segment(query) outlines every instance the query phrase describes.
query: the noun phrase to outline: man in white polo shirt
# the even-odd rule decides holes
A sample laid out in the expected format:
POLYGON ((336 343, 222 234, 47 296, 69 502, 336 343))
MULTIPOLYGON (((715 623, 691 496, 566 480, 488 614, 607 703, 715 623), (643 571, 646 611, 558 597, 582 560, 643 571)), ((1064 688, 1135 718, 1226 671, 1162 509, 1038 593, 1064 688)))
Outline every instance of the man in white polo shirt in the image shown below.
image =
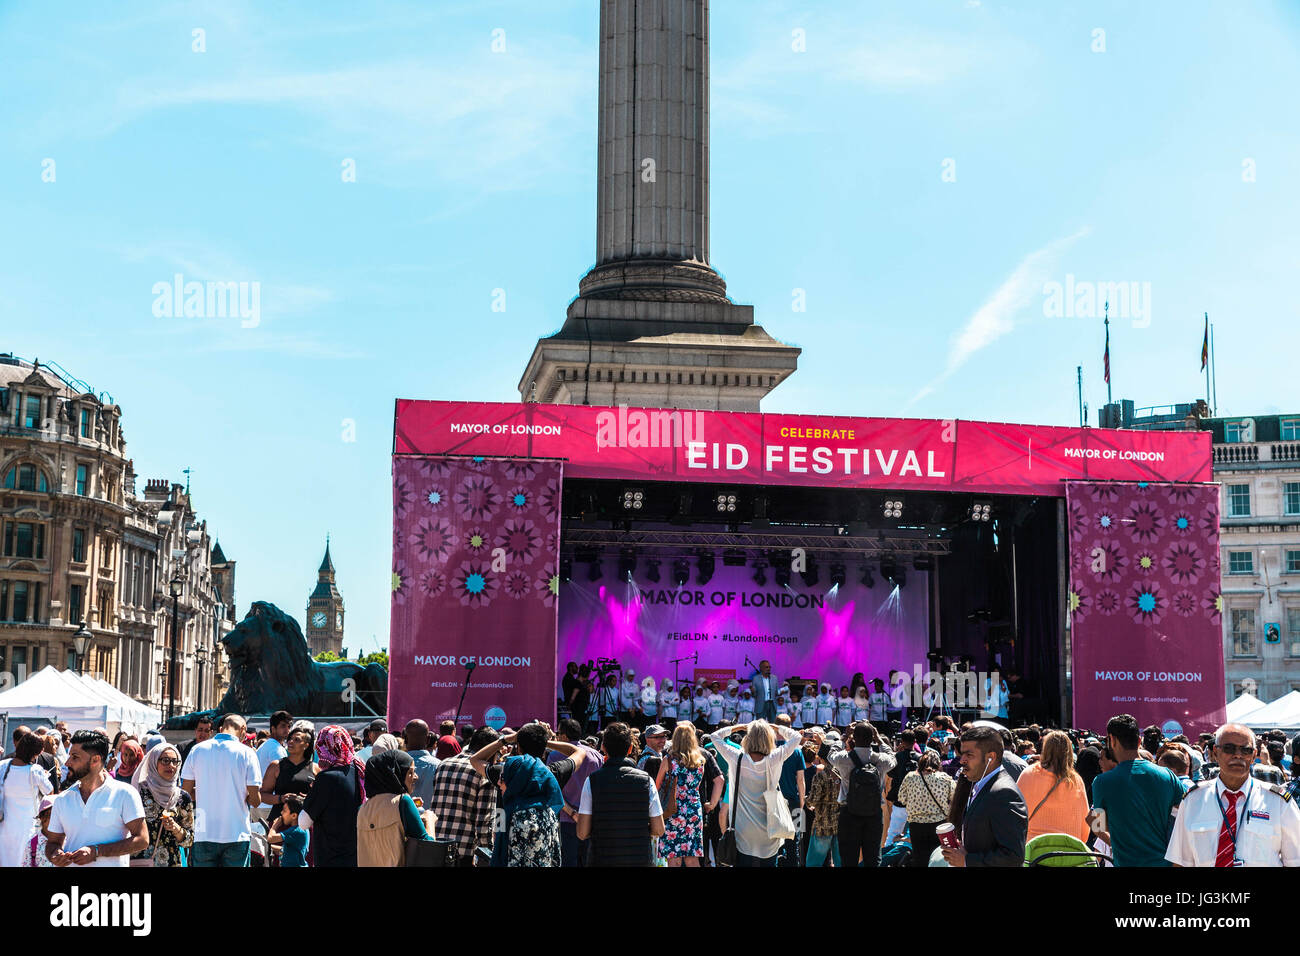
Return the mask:
POLYGON ((141 798, 135 787, 113 780, 104 767, 109 751, 109 740, 103 733, 85 730, 73 734, 68 760, 67 789, 54 800, 47 831, 46 857, 56 866, 129 866, 129 856, 145 849, 149 843, 141 798))
POLYGON ((261 774, 256 751, 242 743, 246 727, 245 718, 231 713, 222 720, 219 733, 211 739, 197 744, 190 751, 181 773, 182 787, 195 801, 195 836, 191 865, 197 867, 248 867, 250 859, 251 823, 248 809, 259 806, 261 774))

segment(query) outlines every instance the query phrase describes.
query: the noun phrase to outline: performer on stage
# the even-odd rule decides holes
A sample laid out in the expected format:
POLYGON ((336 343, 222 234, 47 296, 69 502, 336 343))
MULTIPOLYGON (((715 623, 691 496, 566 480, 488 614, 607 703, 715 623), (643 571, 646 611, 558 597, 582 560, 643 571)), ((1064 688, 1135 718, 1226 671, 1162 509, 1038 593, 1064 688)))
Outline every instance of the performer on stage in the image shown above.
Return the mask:
POLYGON ((827 683, 821 683, 821 692, 816 699, 817 708, 816 715, 816 722, 824 728, 829 728, 834 725, 835 707, 835 699, 831 692, 831 685, 827 683))
POLYGON ((835 722, 842 735, 846 734, 853 721, 853 699, 850 695, 850 689, 848 685, 842 685, 840 689, 840 696, 836 701, 835 722))
POLYGON ((901 727, 905 719, 908 689, 911 683, 905 673, 892 669, 889 673, 889 691, 891 705, 887 712, 888 721, 897 721, 901 727))
POLYGON ((749 687, 745 687, 741 695, 738 706, 738 724, 745 725, 754 721, 755 717, 755 708, 756 702, 749 687))
POLYGON ((805 685, 799 702, 801 723, 802 727, 809 728, 817 724, 817 690, 816 685, 810 682, 805 685))
POLYGON ((640 708, 647 726, 655 723, 658 715, 657 696, 654 677, 648 676, 641 682, 640 703, 640 708))
POLYGON ((723 701, 723 719, 730 723, 735 723, 738 711, 739 697, 739 682, 732 678, 727 685, 727 692, 723 701))
POLYGON ((640 727, 640 688, 636 679, 636 671, 629 669, 624 672, 624 678, 619 690, 620 697, 619 701, 620 719, 631 727, 640 727))
POLYGON ((605 683, 600 687, 598 695, 598 704, 599 716, 602 727, 618 719, 619 715, 619 690, 617 674, 611 673, 607 675, 605 683))
POLYGON ((710 727, 710 731, 715 730, 722 725, 725 708, 725 698, 721 691, 721 682, 714 680, 711 685, 710 692, 707 697, 709 708, 708 723, 710 727))
POLYGON ((873 692, 869 695, 868 712, 868 719, 873 725, 882 726, 888 720, 887 713, 890 703, 889 695, 884 692, 884 680, 876 678, 872 680, 873 692))
POLYGON ((695 690, 695 695, 692 701, 692 718, 697 727, 706 728, 708 721, 710 708, 706 690, 701 679, 697 683, 695 690))
POLYGON ((661 723, 671 731, 675 726, 678 716, 678 707, 680 700, 680 696, 674 689, 673 681, 665 678, 661 685, 658 698, 658 705, 661 717, 661 723))
POLYGON ((762 659, 759 664, 759 671, 751 675, 750 682, 753 698, 756 702, 757 716, 771 723, 775 722, 776 715, 775 700, 777 690, 781 683, 772 672, 770 662, 762 659))
POLYGON ((778 718, 783 714, 789 716, 792 722, 790 726, 798 726, 793 722, 797 720, 798 710, 797 706, 791 703, 789 697, 789 688, 783 685, 778 691, 776 706, 778 718))
POLYGON ((869 704, 869 696, 865 685, 859 685, 856 691, 853 700, 853 722, 859 722, 868 721, 870 709, 869 704))

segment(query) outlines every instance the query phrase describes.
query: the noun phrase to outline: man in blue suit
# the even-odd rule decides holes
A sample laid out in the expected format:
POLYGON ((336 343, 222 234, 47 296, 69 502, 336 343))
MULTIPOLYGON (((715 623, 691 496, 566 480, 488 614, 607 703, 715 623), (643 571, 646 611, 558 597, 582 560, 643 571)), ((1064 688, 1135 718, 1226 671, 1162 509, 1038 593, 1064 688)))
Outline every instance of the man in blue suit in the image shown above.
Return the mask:
POLYGON ((776 676, 772 674, 770 662, 766 660, 761 660, 759 666, 759 671, 750 676, 750 680, 753 697, 756 702, 756 716, 773 724, 776 719, 776 699, 781 685, 776 676))

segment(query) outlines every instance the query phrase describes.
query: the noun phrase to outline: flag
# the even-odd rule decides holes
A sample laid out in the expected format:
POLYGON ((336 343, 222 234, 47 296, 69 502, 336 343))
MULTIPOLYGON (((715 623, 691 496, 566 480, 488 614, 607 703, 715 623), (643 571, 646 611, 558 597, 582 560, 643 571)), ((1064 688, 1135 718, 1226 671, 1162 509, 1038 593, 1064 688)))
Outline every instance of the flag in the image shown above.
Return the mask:
POLYGON ((1205 327, 1201 357, 1201 371, 1205 371, 1208 363, 1209 353, 1208 315, 1207 312, 1205 315, 1205 327))
POLYGON ((1110 365, 1109 342, 1109 330, 1107 325, 1106 330, 1105 349, 1103 358, 1104 370, 1104 379, 1105 383, 1110 384, 1110 365))

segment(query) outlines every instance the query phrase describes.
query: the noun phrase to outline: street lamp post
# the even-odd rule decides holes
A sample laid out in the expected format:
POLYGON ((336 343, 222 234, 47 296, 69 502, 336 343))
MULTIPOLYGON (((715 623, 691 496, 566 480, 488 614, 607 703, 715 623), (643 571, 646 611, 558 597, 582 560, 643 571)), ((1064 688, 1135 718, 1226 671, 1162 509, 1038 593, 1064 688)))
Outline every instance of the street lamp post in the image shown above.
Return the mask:
POLYGON ((92 636, 83 619, 72 638, 76 657, 76 667, 78 675, 82 674, 84 656, 92 636))
POLYGON ((179 567, 169 583, 169 592, 173 600, 171 642, 167 680, 168 686, 168 700, 167 719, 169 720, 174 716, 175 702, 175 685, 177 662, 178 624, 178 599, 183 587, 183 580, 179 567))

